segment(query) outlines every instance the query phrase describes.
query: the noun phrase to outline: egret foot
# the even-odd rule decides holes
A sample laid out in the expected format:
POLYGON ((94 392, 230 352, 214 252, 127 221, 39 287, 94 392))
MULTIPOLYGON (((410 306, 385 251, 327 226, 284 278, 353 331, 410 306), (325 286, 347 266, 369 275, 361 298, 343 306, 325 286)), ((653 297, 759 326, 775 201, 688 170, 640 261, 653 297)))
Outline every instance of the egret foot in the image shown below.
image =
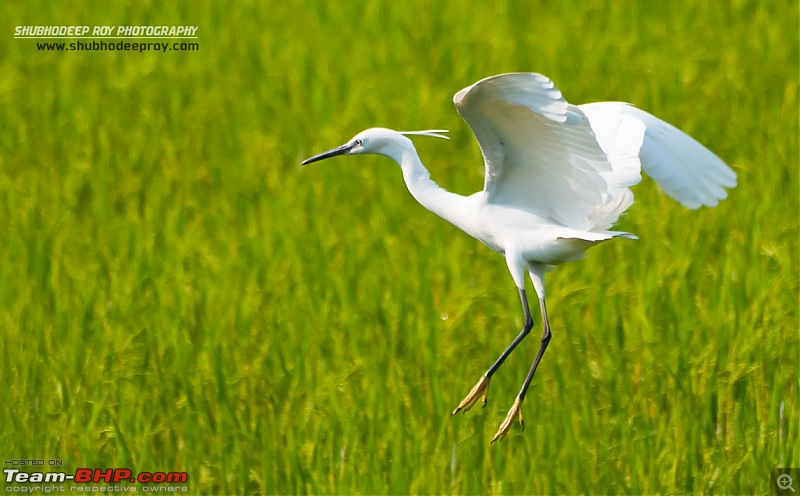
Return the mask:
POLYGON ((518 396, 513 405, 509 411, 505 419, 502 423, 498 431, 491 441, 491 444, 505 436, 508 431, 509 431, 515 417, 518 417, 520 425, 524 431, 524 424, 521 405, 522 401, 518 396))
POLYGON ((485 406, 487 402, 487 396, 490 380, 486 375, 483 375, 476 385, 472 389, 465 398, 451 414, 451 417, 460 411, 467 412, 476 402, 480 396, 482 400, 482 406, 485 406))

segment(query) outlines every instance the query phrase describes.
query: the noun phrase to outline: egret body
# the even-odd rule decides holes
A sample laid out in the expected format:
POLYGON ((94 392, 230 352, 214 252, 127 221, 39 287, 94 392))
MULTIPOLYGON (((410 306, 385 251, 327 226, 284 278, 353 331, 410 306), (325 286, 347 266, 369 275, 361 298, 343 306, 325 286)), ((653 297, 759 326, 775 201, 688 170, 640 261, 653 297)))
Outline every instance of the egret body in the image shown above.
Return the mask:
POLYGON ((569 104, 548 77, 533 73, 513 73, 486 78, 458 92, 453 101, 479 142, 485 165, 484 189, 468 197, 448 192, 432 181, 408 135, 443 137, 442 131, 399 132, 382 128, 371 128, 360 133, 341 146, 305 160, 303 165, 336 156, 370 153, 387 156, 399 164, 408 190, 419 203, 503 256, 518 291, 524 315, 524 327, 451 414, 469 410, 480 398, 485 406, 491 377, 534 326, 523 281, 527 271, 538 297, 543 326, 540 348, 515 400, 492 442, 506 435, 516 417, 524 427, 521 406, 535 372, 552 336, 545 303, 545 272, 556 265, 583 257, 586 249, 613 238, 637 239, 633 234, 610 230, 621 214, 634 203, 630 187, 641 181, 641 169, 650 174, 667 194, 689 208, 716 205, 736 183, 736 174, 711 151, 673 126, 631 105, 617 102, 603 102, 577 106, 569 104))

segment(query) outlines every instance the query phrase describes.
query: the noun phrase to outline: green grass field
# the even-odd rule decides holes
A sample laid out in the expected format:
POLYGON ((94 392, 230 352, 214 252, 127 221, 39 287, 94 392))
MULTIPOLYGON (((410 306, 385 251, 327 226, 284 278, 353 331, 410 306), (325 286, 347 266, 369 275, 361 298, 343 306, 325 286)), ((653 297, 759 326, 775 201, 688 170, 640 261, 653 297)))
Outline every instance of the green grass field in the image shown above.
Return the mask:
POLYGON ((2 459, 59 459, 75 467, 127 467, 140 471, 187 471, 192 494, 579 494, 769 494, 768 474, 776 467, 800 466, 799 329, 799 3, 772 1, 682 1, 412 2, 270 2, 103 3, 9 2, 0 5, 0 354, 2 459), (415 203, 393 162, 372 155, 299 167, 301 159, 339 144, 366 127, 451 129, 452 141, 416 139, 423 160, 441 186, 466 195, 482 188, 483 167, 477 144, 450 102, 456 91, 486 76, 513 70, 548 74, 571 102, 626 100, 673 123, 706 144, 737 171, 740 185, 717 208, 688 211, 668 198, 648 179, 633 190, 638 201, 616 227, 638 234, 640 241, 614 240, 548 275, 548 307, 554 336, 523 407, 527 426, 489 447, 538 348, 539 324, 493 379, 487 407, 449 419, 452 410, 523 325, 517 295, 503 259, 415 203), (197 25, 199 52, 39 52, 34 41, 13 39, 14 25, 197 25))

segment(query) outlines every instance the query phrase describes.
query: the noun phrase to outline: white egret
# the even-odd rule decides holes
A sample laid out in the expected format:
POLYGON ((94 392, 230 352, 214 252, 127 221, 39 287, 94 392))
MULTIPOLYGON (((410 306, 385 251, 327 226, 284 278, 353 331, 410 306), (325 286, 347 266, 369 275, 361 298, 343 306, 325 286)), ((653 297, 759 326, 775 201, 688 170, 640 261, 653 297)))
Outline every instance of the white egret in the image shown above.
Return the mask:
POLYGON ((677 128, 627 103, 605 102, 575 106, 568 103, 549 78, 535 73, 512 73, 486 78, 456 93, 453 102, 479 142, 485 164, 484 190, 466 197, 446 191, 431 180, 408 135, 443 137, 439 131, 398 132, 382 128, 366 129, 341 146, 303 161, 303 165, 338 155, 377 154, 391 158, 400 165, 407 189, 419 203, 503 256, 520 296, 525 322, 522 330, 450 415, 470 409, 480 397, 484 406, 491 377, 534 326, 525 291, 525 271, 529 274, 538 297, 544 329, 539 350, 511 408, 491 443, 504 436, 517 416, 524 429, 521 406, 532 379, 552 336, 545 306, 545 271, 561 263, 582 258, 588 248, 615 237, 637 239, 634 234, 608 230, 634 201, 630 188, 641 180, 640 169, 652 176, 667 194, 688 208, 712 207, 727 196, 726 189, 736 186, 736 174, 712 152, 677 128))

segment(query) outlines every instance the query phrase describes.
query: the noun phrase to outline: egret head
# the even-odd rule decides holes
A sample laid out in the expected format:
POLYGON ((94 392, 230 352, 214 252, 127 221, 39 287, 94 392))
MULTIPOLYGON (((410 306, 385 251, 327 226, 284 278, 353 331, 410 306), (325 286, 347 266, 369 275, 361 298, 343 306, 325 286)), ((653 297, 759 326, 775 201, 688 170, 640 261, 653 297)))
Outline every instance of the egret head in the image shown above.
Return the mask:
POLYGON ((432 130, 400 132, 384 128, 370 128, 359 133, 346 143, 340 146, 304 160, 300 165, 305 165, 339 155, 347 155, 372 153, 392 157, 395 152, 412 146, 410 140, 405 136, 412 135, 418 135, 449 139, 441 133, 446 133, 446 130, 432 130))

